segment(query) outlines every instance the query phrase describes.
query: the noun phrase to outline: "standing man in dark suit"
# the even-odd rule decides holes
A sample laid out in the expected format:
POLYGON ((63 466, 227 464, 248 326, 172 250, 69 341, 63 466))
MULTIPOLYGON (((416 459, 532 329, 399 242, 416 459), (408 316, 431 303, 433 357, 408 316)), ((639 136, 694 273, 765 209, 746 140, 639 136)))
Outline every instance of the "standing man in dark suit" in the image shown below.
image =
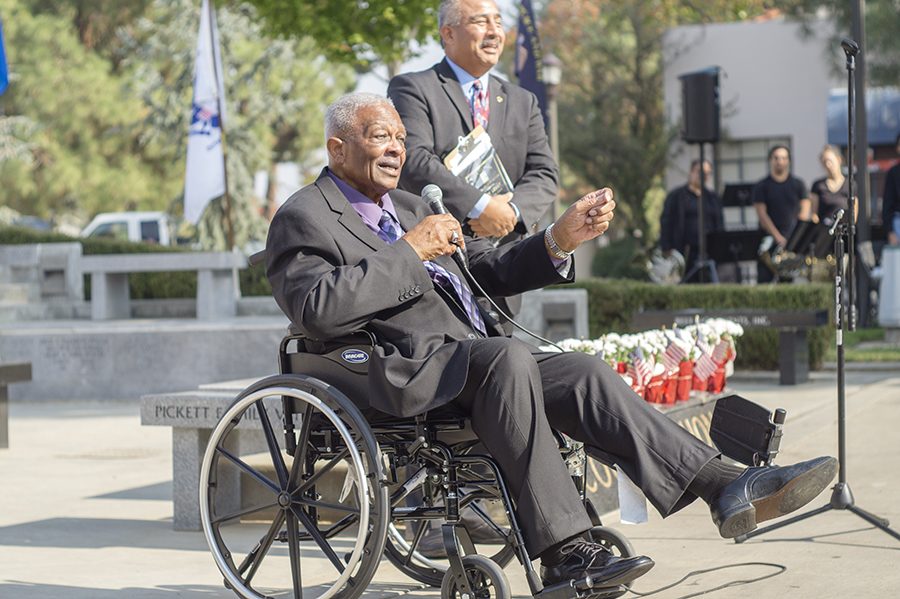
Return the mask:
MULTIPOLYGON (((699 159, 692 161, 687 184, 671 190, 665 200, 660 220, 660 247, 667 257, 675 249, 683 255, 685 262, 685 274, 690 273, 698 258, 699 252, 699 203, 702 196, 704 211, 704 227, 706 234, 724 229, 722 207, 718 194, 705 186, 711 172, 711 164, 704 160, 702 178, 699 159)), ((698 281, 699 270, 691 279, 685 282, 698 281)))
POLYGON ((406 144, 409 158, 400 179, 400 188, 418 194, 425 185, 433 183, 443 188, 446 207, 461 223, 468 224, 475 235, 512 241, 536 232, 540 220, 556 199, 558 191, 558 170, 550 148, 536 96, 520 87, 491 75, 490 71, 497 63, 504 47, 505 33, 498 8, 493 0, 444 0, 439 6, 439 27, 446 58, 426 71, 398 75, 391 80, 388 92, 408 132, 406 144), (514 193, 490 196, 450 173, 443 163, 444 158, 478 123, 484 127, 514 186, 514 193))
POLYGON ((376 338, 369 366, 369 396, 351 398, 365 407, 400 416, 415 415, 451 402, 470 416, 472 428, 499 465, 512 496, 529 555, 542 560, 541 577, 547 585, 589 575, 605 586, 628 582, 647 572, 654 562, 645 557, 617 558, 599 545, 583 540, 592 525, 559 452, 551 426, 584 443, 588 453, 616 462, 665 516, 701 497, 708 503, 721 535, 735 537, 756 527, 756 522, 798 509, 821 492, 837 472, 834 458, 821 458, 792 466, 742 469, 724 463, 716 452, 637 397, 626 383, 602 361, 582 353, 546 353, 504 334, 479 303, 451 255, 459 248, 467 250, 471 273, 490 295, 503 296, 573 279, 573 250, 607 231, 615 206, 610 189, 597 190, 581 198, 539 235, 496 248, 485 239, 464 238, 459 222, 450 214, 431 214, 420 197, 395 189, 406 157, 404 124, 388 100, 369 94, 350 94, 330 105, 325 117, 329 165, 315 182, 294 194, 274 215, 267 243, 267 273, 279 306, 303 334, 323 341, 364 328, 376 338))

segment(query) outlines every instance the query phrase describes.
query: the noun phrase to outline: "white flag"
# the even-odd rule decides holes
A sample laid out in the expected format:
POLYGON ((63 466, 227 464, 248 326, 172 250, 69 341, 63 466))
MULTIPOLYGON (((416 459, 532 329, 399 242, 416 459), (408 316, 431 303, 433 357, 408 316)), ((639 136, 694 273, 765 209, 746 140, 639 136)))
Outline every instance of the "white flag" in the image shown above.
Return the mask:
POLYGON ((224 117, 224 92, 222 66, 214 8, 209 5, 209 0, 202 0, 196 57, 191 122, 189 130, 184 198, 184 215, 186 220, 196 224, 210 201, 224 194, 226 190, 224 154, 222 143, 222 124, 224 117))

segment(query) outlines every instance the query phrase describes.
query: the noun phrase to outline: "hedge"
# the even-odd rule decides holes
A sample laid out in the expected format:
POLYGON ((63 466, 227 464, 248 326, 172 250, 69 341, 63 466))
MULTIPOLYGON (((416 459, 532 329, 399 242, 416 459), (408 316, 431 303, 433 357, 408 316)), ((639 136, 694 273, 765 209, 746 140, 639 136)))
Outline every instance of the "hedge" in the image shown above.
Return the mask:
MULTIPOLYGON (((24 244, 70 242, 81 242, 84 255, 132 253, 187 252, 192 249, 176 246, 163 246, 134 242, 105 239, 75 238, 58 233, 38 231, 20 227, 0 226, 0 244, 24 244)), ((136 273, 129 276, 130 297, 137 299, 193 298, 196 294, 197 276, 195 272, 136 273)), ((272 295, 263 264, 240 270, 239 275, 242 296, 263 296, 272 295)), ((85 286, 86 299, 90 299, 90 290, 89 277, 86 277, 85 286)))
MULTIPOLYGON (((673 310, 693 308, 722 309, 756 309, 779 310, 831 309, 832 289, 829 284, 767 285, 752 286, 728 284, 710 285, 687 285, 669 286, 625 280, 588 279, 572 285, 587 290, 589 295, 589 323, 591 337, 598 337, 609 332, 633 332, 630 326, 633 313, 643 310, 673 310)), ((735 366, 745 369, 778 370, 778 330, 748 328, 737 343, 738 357, 735 366)), ((833 325, 811 329, 809 336, 810 369, 820 369, 829 343, 833 338, 833 325)))

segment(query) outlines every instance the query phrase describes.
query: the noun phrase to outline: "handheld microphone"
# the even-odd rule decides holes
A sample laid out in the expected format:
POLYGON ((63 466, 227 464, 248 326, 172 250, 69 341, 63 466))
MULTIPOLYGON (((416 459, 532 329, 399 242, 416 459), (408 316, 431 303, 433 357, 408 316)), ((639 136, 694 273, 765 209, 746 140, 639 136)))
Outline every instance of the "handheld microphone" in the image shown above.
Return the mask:
MULTIPOLYGON (((442 200, 443 195, 441 188, 434 184, 428 184, 422 190, 421 195, 422 199, 426 202, 431 210, 436 214, 449 214, 442 200)), ((462 269, 467 269, 468 263, 466 255, 460 246, 457 245, 453 254, 453 258, 462 269)))

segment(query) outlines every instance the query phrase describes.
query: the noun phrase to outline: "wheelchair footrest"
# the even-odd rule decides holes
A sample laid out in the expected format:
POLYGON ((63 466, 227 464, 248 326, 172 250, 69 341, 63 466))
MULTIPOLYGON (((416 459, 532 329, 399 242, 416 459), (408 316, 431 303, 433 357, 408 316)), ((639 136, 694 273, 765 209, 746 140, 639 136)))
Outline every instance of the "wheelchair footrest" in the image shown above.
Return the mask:
POLYGON ((605 597, 618 596, 628 590, 626 586, 620 585, 601 587, 593 587, 590 578, 567 581, 544 587, 542 591, 534 595, 534 599, 602 599, 605 597))
POLYGON ((758 466, 771 463, 779 449, 786 412, 780 408, 773 413, 761 406, 737 395, 731 395, 717 400, 710 426, 710 436, 713 442, 724 455, 748 466, 758 466))

